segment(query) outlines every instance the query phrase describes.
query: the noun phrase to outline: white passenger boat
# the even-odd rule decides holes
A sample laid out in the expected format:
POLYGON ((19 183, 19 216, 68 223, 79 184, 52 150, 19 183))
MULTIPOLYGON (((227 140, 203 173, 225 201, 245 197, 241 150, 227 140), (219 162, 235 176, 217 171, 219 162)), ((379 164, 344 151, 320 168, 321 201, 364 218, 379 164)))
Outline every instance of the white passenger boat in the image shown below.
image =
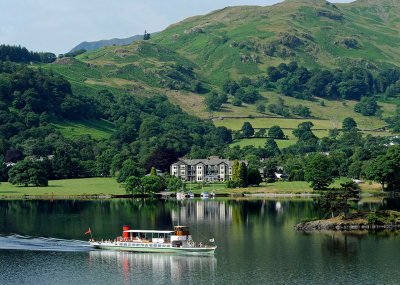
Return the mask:
MULTIPOLYGON (((214 254, 217 245, 204 245, 200 242, 198 245, 193 240, 192 235, 189 234, 189 227, 185 226, 175 226, 174 231, 152 230, 131 230, 129 226, 123 226, 123 236, 113 240, 104 240, 98 241, 90 240, 90 245, 97 249, 103 249, 127 251, 142 252, 174 253, 189 254, 214 254)), ((214 242, 214 239, 210 239, 210 242, 214 242)))
POLYGON ((209 197, 209 193, 207 192, 202 192, 200 196, 202 197, 200 198, 208 198, 209 197))

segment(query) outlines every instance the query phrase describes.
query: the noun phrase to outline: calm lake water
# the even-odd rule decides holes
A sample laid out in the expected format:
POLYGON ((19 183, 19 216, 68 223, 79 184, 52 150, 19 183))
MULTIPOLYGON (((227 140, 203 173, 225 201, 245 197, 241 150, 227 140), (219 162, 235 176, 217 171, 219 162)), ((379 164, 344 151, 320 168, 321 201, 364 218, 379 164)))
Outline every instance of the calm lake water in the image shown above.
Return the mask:
MULTIPOLYGON (((400 237, 398 232, 369 232, 335 233, 330 232, 305 234, 290 229, 304 217, 322 217, 323 213, 313 200, 232 200, 189 201, 127 200, 57 200, 53 201, 35 200, 0 201, 0 284, 212 284, 398 284, 400 279, 399 263, 400 259, 400 237), (218 246, 215 256, 193 256, 162 254, 147 254, 91 250, 86 242, 90 236, 84 234, 90 225, 95 239, 113 239, 121 234, 123 224, 130 224, 131 228, 168 230, 178 223, 178 218, 181 224, 189 225, 195 240, 205 243, 212 237, 218 246)), ((391 209, 400 210, 400 199, 385 199, 359 204, 362 209, 391 209)))

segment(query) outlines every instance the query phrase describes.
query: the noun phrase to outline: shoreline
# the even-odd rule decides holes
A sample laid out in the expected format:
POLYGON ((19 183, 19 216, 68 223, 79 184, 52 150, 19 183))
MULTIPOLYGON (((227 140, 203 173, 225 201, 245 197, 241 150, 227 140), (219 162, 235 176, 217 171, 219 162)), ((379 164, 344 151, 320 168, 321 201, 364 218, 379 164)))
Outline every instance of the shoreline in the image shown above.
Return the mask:
POLYGON ((400 212, 392 211, 377 211, 365 212, 367 211, 354 212, 348 215, 347 217, 339 216, 325 220, 321 220, 301 222, 291 228, 297 231, 308 232, 325 230, 334 231, 343 231, 366 230, 378 230, 382 229, 393 230, 400 229, 400 212), (375 219, 371 219, 372 216, 375 219))
MULTIPOLYGON (((0 196, 0 200, 5 199, 104 199, 127 198, 151 198, 153 195, 145 194, 117 194, 103 194, 99 195, 93 194, 91 195, 18 195, 0 196)), ((304 192, 299 194, 291 193, 237 193, 227 192, 225 193, 215 193, 215 198, 227 197, 236 198, 240 197, 255 198, 280 198, 305 198, 320 197, 322 194, 304 192)), ((400 193, 395 193, 390 192, 386 193, 366 193, 361 195, 361 197, 396 197, 400 196, 400 193)), ((172 192, 164 192, 160 193, 156 193, 153 197, 158 198, 162 198, 166 199, 171 198, 175 198, 176 194, 172 192)), ((200 194, 195 193, 194 196, 196 198, 200 198, 200 194)), ((186 194, 186 198, 189 198, 189 194, 186 194)))

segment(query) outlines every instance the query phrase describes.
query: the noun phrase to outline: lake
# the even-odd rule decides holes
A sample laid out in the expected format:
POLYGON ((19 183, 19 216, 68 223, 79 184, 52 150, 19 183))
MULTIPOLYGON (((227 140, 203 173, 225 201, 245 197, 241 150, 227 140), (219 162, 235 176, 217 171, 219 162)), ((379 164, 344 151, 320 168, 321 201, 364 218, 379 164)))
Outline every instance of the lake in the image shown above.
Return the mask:
MULTIPOLYGON (((247 200, 221 199, 205 201, 199 200, 190 201, 113 199, 107 200, 0 200, 0 284, 151 284, 322 284, 398 284, 400 279, 398 264, 400 257, 400 237, 397 231, 336 233, 332 232, 301 233, 290 229, 304 217, 321 217, 325 215, 313 199, 293 200, 273 200, 263 199, 247 200), (193 256, 162 254, 148 254, 93 250, 88 245, 89 234, 84 235, 90 226, 94 239, 113 239, 122 234, 122 226, 128 224, 134 229, 148 229, 169 230, 179 221, 180 225, 189 225, 195 241, 206 243, 213 237, 218 246, 215 256, 193 256)), ((361 209, 389 209, 400 210, 400 199, 378 199, 358 204, 361 209)))

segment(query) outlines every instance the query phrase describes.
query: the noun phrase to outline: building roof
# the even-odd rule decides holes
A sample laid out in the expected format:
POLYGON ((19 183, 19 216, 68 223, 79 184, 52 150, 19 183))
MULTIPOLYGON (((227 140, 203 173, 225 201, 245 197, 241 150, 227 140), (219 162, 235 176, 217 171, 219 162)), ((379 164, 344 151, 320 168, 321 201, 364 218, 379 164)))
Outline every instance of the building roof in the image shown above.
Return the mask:
MULTIPOLYGON (((211 158, 203 159, 194 159, 180 158, 178 162, 182 162, 187 165, 192 166, 196 165, 201 163, 207 165, 218 165, 222 163, 224 163, 229 166, 232 167, 234 162, 233 160, 225 159, 221 159, 217 157, 209 157, 211 158)), ((247 165, 248 161, 242 160, 237 162, 242 163, 242 162, 246 163, 247 165)), ((173 163, 176 164, 177 162, 173 163)))

